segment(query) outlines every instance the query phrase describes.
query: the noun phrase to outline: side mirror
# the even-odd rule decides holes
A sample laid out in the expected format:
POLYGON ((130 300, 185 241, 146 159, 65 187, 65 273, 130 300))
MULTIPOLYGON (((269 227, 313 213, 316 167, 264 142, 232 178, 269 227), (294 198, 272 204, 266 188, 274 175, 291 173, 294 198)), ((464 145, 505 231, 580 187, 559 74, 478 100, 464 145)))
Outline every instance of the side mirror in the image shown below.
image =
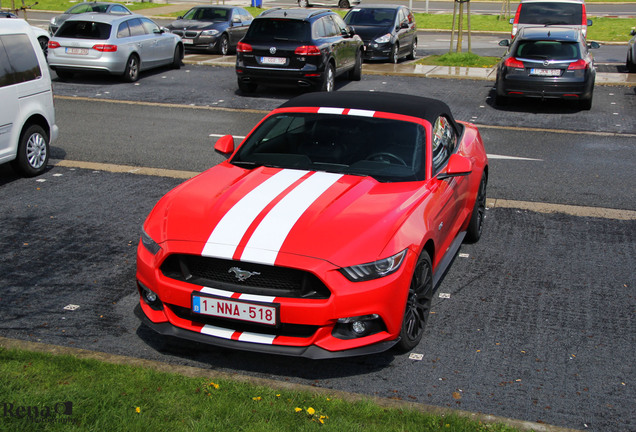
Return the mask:
POLYGON ((501 40, 498 44, 499 46, 503 46, 506 47, 510 46, 510 40, 506 39, 505 40, 501 40))
POLYGON ((241 23, 241 19, 239 17, 235 17, 232 19, 232 23, 239 23, 239 24, 241 23))
POLYGON ((601 47, 601 45, 597 42, 592 41, 586 46, 591 49, 597 49, 601 47))
POLYGON ((452 177, 465 176, 472 172, 472 164, 469 159, 458 154, 452 154, 449 159, 447 166, 446 171, 437 175, 437 179, 441 180, 452 177))
POLYGON ((591 26, 593 25, 593 21, 591 19, 587 19, 587 23, 586 21, 587 26, 591 26))
POLYGON ((510 18, 509 23, 510 24, 514 24, 514 18, 510 18))
POLYGON ((636 36, 636 29, 632 29, 630 33, 630 35, 635 36, 636 36))
POLYGON ((179 16, 178 15, 177 20, 179 20, 183 19, 183 16, 179 16))
POLYGON ((227 155, 233 153, 235 149, 234 144, 234 139, 232 135, 225 135, 217 140, 214 146, 215 151, 227 155))
POLYGON ((409 28, 409 24, 406 22, 402 22, 400 25, 400 29, 407 29, 409 28))

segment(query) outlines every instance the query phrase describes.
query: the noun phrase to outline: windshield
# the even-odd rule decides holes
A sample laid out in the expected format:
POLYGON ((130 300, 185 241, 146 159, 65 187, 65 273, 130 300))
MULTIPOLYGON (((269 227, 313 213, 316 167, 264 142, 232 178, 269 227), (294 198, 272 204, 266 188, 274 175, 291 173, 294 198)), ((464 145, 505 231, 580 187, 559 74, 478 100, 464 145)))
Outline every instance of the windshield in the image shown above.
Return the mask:
POLYGON ((226 9, 204 8, 193 8, 186 13, 183 18, 191 20, 216 21, 228 21, 229 13, 230 11, 226 9))
POLYGON ((515 51, 515 57, 520 58, 546 60, 570 60, 580 58, 579 46, 577 43, 557 41, 534 41, 524 40, 519 42, 515 51))
POLYGON ((424 167, 425 129, 419 124, 406 121, 351 115, 342 115, 307 113, 286 113, 272 116, 265 120, 248 138, 231 161, 235 165, 247 168, 263 166, 333 172, 371 177, 384 182, 424 180, 424 167))
POLYGON ((537 3, 527 3, 522 5, 519 17, 519 23, 524 24, 559 25, 581 25, 582 21, 582 5, 578 3, 542 2, 537 3))
POLYGON ((396 10, 394 9, 385 9, 381 8, 375 9, 365 9, 352 9, 349 14, 346 15, 345 22, 349 25, 356 26, 354 25, 365 26, 381 26, 385 27, 393 24, 395 20, 396 10))

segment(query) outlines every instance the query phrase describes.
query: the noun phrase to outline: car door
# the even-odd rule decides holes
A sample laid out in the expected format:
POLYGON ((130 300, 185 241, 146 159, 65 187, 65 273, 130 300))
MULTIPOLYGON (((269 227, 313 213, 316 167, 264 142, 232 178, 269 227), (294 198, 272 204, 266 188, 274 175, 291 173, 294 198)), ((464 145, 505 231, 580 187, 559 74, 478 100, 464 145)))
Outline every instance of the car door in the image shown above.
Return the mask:
POLYGON ((457 149, 459 138, 458 133, 449 119, 444 116, 439 116, 433 127, 431 147, 433 177, 429 185, 431 191, 434 196, 433 200, 436 204, 429 215, 434 232, 435 240, 439 250, 444 251, 449 247, 454 239, 459 228, 458 224, 462 222, 461 212, 464 207, 464 202, 468 197, 468 189, 469 185, 467 176, 448 177, 444 178, 444 174, 450 157, 457 149))
POLYGON ((11 66, 3 45, 3 37, 0 35, 0 97, 4 102, 0 106, 0 161, 9 154, 9 148, 11 144, 11 134, 17 107, 17 99, 16 86, 14 85, 15 73, 11 66))
POLYGON ((408 15, 405 8, 400 8, 398 11, 396 21, 396 28, 397 38, 399 45, 399 51, 400 55, 401 55, 410 51, 410 48, 413 41, 413 35, 414 33, 411 29, 411 25, 409 21, 408 15))
POLYGON ((152 60, 154 66, 170 63, 173 59, 174 49, 173 39, 169 34, 165 34, 157 24, 148 18, 141 18, 142 24, 146 33, 147 34, 151 51, 150 57, 152 60))
POLYGON ((130 30, 130 37, 126 38, 124 43, 127 45, 130 52, 135 52, 140 56, 141 69, 147 69, 154 66, 155 59, 153 59, 153 42, 150 38, 150 35, 147 34, 140 18, 132 18, 126 21, 130 30))
POLYGON ((338 41, 337 45, 338 47, 338 57, 340 62, 340 66, 339 70, 347 70, 354 66, 355 60, 355 53, 356 47, 354 43, 354 39, 348 36, 348 30, 347 25, 339 15, 330 15, 334 22, 335 23, 338 41))

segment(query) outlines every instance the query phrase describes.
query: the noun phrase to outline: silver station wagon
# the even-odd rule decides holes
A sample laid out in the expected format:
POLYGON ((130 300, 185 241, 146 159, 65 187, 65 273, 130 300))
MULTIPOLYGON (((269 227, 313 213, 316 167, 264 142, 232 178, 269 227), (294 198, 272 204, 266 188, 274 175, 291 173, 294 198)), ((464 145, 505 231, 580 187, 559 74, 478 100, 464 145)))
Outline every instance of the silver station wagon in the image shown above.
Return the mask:
POLYGON ((49 42, 48 59, 50 68, 54 70, 60 79, 67 79, 77 72, 106 72, 116 75, 121 75, 124 80, 130 82, 138 81, 140 71, 162 66, 171 65, 175 68, 180 68, 184 53, 183 45, 180 37, 167 31, 148 18, 140 15, 119 16, 115 15, 86 13, 67 19, 49 42))

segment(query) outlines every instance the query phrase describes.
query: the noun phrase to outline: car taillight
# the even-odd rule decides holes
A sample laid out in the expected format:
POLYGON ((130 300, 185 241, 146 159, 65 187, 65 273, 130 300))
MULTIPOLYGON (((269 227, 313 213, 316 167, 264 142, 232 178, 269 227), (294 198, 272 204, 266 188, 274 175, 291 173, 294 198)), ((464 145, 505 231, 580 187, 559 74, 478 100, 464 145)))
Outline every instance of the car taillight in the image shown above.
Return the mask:
POLYGON ((589 67, 589 63, 583 59, 580 59, 575 62, 570 63, 569 67, 568 65, 568 70, 584 70, 588 68, 589 67))
POLYGON ((511 38, 514 38, 518 31, 518 25, 520 16, 521 8, 522 4, 519 4, 514 17, 512 30, 511 33, 511 38))
POLYGON ((98 44, 91 47, 95 50, 102 52, 115 52, 117 51, 117 47, 116 45, 104 44, 98 44))
POLYGON ((321 55, 321 51, 320 50, 317 46, 310 45, 308 46, 301 46, 296 48, 295 50, 295 54, 297 55, 304 56, 321 55))
POLYGON ((236 50, 238 52, 244 53, 248 53, 252 52, 252 46, 249 44, 241 42, 238 42, 236 50))
POLYGON ((524 69, 524 65, 521 61, 516 58, 512 57, 509 57, 509 58, 505 60, 504 65, 507 67, 517 68, 524 69))
POLYGON ((48 48, 51 49, 59 48, 61 45, 56 41, 49 41, 48 44, 48 48))

